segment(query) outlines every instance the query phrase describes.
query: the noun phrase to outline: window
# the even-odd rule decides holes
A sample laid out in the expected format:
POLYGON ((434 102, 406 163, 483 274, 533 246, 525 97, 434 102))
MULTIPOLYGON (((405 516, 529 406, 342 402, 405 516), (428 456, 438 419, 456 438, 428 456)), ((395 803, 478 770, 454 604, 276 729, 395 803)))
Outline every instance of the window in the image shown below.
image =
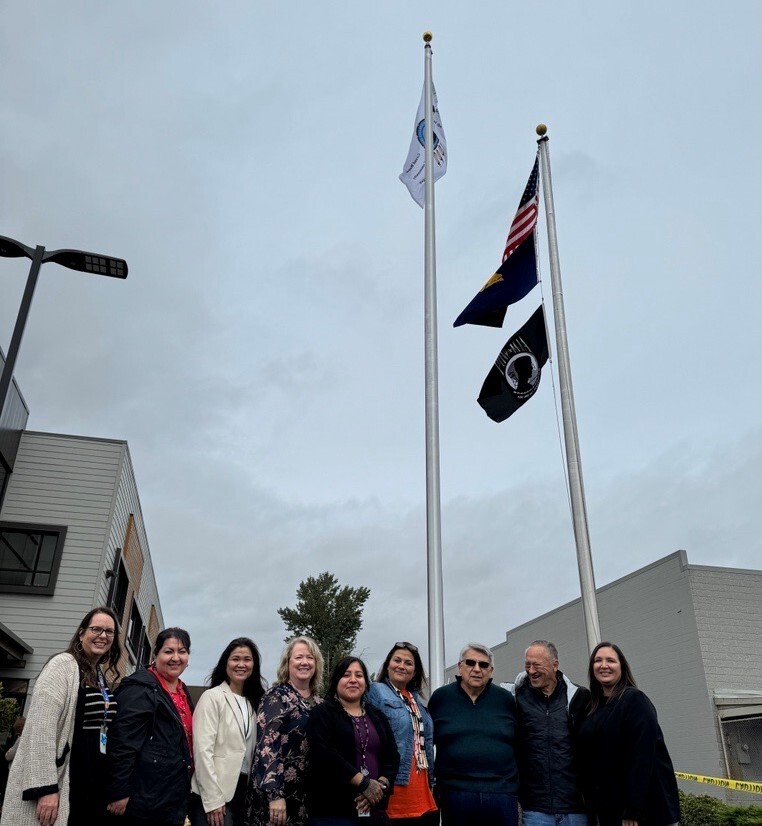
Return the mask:
POLYGON ((133 598, 128 626, 127 628, 126 641, 130 652, 137 665, 141 663, 142 646, 144 635, 144 625, 141 618, 136 601, 133 598))
POLYGON ((6 485, 9 475, 7 470, 0 456, 0 508, 3 502, 5 491, 6 485))
POLYGON ((3 699, 14 699, 17 703, 17 715, 23 713, 28 693, 29 679, 24 679, 12 678, 5 676, 2 680, 2 685, 3 689, 2 693, 3 699))
POLYGON ((121 555, 120 549, 117 549, 117 556, 113 571, 108 571, 106 575, 111 578, 111 582, 108 596, 107 603, 114 611, 118 618, 120 625, 123 625, 128 590, 129 588, 129 579, 121 555))
POLYGON ((67 531, 65 526, 49 526, 4 522, 0 522, 0 592, 52 595, 54 591, 67 531))
POLYGON ((150 664, 152 651, 150 642, 145 632, 142 639, 141 650, 137 665, 146 667, 150 664))

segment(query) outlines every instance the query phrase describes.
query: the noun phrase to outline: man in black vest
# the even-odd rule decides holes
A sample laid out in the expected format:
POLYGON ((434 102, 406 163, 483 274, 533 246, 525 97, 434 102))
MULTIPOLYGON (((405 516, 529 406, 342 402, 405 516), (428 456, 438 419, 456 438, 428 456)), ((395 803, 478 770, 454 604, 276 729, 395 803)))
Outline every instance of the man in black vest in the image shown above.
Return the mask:
POLYGON ((558 653, 554 643, 538 639, 527 648, 525 656, 525 670, 516 679, 514 690, 517 707, 517 731, 516 752, 520 780, 519 799, 522 809, 522 826, 586 826, 587 819, 578 785, 575 758, 575 734, 585 715, 590 695, 587 689, 575 685, 559 670, 558 653))

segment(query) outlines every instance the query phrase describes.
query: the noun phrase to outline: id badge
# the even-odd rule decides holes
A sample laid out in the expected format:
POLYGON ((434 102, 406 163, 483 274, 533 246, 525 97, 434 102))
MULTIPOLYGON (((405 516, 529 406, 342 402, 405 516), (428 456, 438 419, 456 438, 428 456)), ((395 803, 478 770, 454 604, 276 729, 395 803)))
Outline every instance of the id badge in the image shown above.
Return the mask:
POLYGON ((101 754, 106 754, 107 744, 107 732, 106 727, 102 725, 99 732, 99 749, 101 754))

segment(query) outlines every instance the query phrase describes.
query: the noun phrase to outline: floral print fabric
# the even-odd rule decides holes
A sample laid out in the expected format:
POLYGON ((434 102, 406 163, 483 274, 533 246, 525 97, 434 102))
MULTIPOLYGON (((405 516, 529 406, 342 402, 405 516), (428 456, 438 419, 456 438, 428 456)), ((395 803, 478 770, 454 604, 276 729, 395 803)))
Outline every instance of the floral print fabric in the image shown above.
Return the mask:
POLYGON ((305 730, 311 708, 322 700, 316 695, 306 699, 290 683, 283 683, 269 689, 264 695, 258 711, 257 724, 259 735, 253 761, 246 806, 246 826, 269 826, 269 801, 285 798, 287 810, 287 826, 305 826, 307 819, 305 778, 308 761, 308 746, 305 730))

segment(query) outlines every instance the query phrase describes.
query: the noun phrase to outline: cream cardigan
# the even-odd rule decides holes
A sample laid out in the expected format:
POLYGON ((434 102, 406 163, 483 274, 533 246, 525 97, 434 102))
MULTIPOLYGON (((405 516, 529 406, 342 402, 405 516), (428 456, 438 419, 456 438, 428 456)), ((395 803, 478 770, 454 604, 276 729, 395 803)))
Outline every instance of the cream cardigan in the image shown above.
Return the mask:
POLYGON ((26 722, 15 758, 11 764, 0 826, 38 826, 36 815, 37 800, 22 800, 24 791, 43 790, 43 794, 58 790, 59 794, 59 808, 56 825, 66 826, 69 813, 69 754, 73 734, 78 693, 81 680, 77 663, 69 653, 62 653, 53 657, 43 668, 36 682, 26 722))

